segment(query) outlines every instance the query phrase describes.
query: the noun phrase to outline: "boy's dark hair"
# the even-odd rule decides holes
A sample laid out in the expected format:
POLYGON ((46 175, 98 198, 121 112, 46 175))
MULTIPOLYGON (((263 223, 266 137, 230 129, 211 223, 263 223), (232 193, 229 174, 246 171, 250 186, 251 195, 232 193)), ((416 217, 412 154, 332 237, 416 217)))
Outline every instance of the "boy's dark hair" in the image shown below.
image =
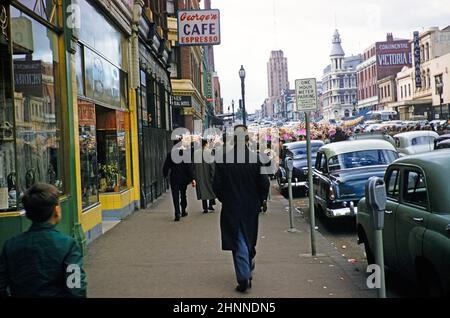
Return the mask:
POLYGON ((38 223, 46 222, 50 219, 53 214, 55 207, 59 204, 58 199, 58 192, 57 188, 52 185, 43 183, 36 183, 26 191, 22 199, 22 202, 26 212, 26 217, 32 221, 38 223))

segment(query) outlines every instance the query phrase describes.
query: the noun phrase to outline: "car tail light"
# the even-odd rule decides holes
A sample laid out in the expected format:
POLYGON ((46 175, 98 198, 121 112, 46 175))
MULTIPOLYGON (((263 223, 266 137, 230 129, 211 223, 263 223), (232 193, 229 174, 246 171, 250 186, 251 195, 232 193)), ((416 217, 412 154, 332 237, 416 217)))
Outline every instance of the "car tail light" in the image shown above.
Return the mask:
POLYGON ((330 186, 329 189, 329 197, 331 201, 332 199, 332 201, 336 199, 335 192, 333 186, 330 186))

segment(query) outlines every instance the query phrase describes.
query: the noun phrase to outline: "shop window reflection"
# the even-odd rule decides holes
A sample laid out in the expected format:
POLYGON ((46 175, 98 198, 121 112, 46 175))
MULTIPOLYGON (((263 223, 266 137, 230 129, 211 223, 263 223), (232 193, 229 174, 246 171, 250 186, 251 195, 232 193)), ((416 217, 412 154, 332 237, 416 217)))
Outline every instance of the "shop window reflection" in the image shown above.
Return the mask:
POLYGON ((44 19, 56 26, 58 25, 57 0, 16 0, 18 2, 26 7, 44 19))
POLYGON ((13 103, 13 98, 11 60, 8 43, 7 32, 5 31, 6 35, 0 32, 0 122, 0 211, 7 211, 17 209, 16 190, 16 177, 14 143, 14 126, 13 103))
POLYGON ((59 61, 57 37, 56 33, 37 22, 28 16, 11 7, 13 43, 13 59, 15 90, 14 96, 15 102, 15 121, 17 160, 20 164, 17 170, 17 181, 18 195, 22 194, 27 188, 37 182, 46 182, 54 185, 61 191, 63 190, 60 155, 60 139, 59 118, 60 104, 58 93, 60 84, 58 74, 59 61))

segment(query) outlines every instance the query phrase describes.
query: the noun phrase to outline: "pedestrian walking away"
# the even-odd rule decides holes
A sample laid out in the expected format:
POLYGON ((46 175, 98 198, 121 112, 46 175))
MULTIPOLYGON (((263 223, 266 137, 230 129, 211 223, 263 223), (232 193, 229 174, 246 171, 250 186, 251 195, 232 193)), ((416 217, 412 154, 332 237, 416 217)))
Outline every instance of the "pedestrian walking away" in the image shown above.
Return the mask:
POLYGON ((166 179, 170 175, 170 185, 171 189, 175 215, 174 221, 180 221, 180 217, 185 217, 188 215, 187 208, 187 199, 186 195, 187 187, 191 182, 194 188, 196 185, 193 175, 191 160, 191 155, 187 152, 187 158, 184 158, 184 149, 176 147, 181 143, 181 139, 174 142, 174 147, 171 152, 166 157, 163 167, 163 174, 166 179), (173 156, 179 156, 180 159, 183 158, 181 162, 177 163, 173 160, 173 156))
POLYGON ((235 270, 238 284, 236 291, 244 292, 251 287, 253 260, 256 254, 259 215, 263 202, 267 197, 270 183, 267 175, 261 173, 261 163, 256 159, 257 154, 249 150, 247 137, 244 148, 239 145, 237 135, 247 133, 246 127, 241 125, 235 128, 235 141, 230 150, 232 154, 227 154, 227 158, 234 157, 234 162, 217 163, 215 173, 213 188, 218 200, 222 202, 222 209, 220 219, 222 249, 232 251, 235 270), (239 158, 244 158, 243 162, 238 162, 239 158))
POLYGON ((194 161, 194 178, 196 182, 196 187, 197 199, 202 201, 203 213, 208 213, 208 211, 214 211, 214 207, 215 201, 216 196, 213 190, 213 185, 215 165, 211 151, 208 148, 208 144, 207 140, 203 139, 202 142, 202 149, 195 150, 194 159, 197 160, 201 160, 201 162, 194 161), (209 152, 211 155, 207 156, 209 152))

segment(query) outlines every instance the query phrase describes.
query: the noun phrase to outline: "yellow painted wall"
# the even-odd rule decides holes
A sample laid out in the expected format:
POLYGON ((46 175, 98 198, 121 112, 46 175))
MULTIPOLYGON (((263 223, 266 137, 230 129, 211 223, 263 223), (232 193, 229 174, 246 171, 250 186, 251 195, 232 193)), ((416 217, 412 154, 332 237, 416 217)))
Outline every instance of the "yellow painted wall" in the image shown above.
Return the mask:
POLYGON ((98 205, 93 208, 82 213, 80 218, 82 226, 84 232, 86 232, 90 230, 96 226, 102 223, 102 215, 101 213, 102 209, 102 205, 98 205))
POLYGON ((100 201, 102 210, 111 210, 120 209, 136 201, 134 188, 128 190, 121 193, 108 193, 100 194, 100 201))

